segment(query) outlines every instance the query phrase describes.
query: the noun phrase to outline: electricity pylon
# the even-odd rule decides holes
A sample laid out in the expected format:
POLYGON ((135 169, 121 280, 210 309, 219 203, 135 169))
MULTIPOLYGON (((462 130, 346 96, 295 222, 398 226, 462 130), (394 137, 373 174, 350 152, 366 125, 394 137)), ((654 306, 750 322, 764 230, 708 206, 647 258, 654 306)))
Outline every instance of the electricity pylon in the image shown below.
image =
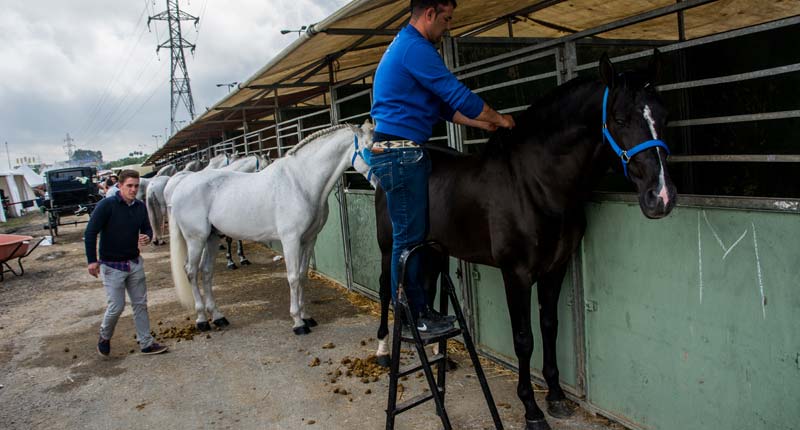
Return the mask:
POLYGON ((178 0, 167 0, 167 10, 148 18, 148 29, 152 20, 167 21, 170 31, 168 40, 158 45, 157 52, 162 48, 169 48, 171 52, 171 103, 170 136, 176 132, 176 113, 179 102, 182 100, 192 120, 195 116, 194 104, 184 54, 183 48, 190 48, 193 54, 196 46, 185 40, 182 35, 180 22, 184 20, 193 20, 196 27, 200 19, 179 10, 178 0))

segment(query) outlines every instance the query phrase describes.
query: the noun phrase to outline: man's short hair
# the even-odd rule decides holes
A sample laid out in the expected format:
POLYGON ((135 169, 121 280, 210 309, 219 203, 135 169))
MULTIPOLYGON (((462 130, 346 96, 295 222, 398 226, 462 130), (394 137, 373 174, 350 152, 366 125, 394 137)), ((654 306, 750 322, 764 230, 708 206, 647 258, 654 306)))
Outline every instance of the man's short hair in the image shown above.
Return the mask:
POLYGON ((135 170, 122 170, 119 174, 118 178, 119 178, 118 182, 123 185, 125 181, 127 180, 125 179, 132 178, 139 179, 140 177, 139 172, 135 170))
POLYGON ((417 14, 429 8, 435 8, 439 12, 439 6, 443 6, 452 5, 454 9, 458 6, 456 0, 410 0, 410 9, 412 16, 417 14))

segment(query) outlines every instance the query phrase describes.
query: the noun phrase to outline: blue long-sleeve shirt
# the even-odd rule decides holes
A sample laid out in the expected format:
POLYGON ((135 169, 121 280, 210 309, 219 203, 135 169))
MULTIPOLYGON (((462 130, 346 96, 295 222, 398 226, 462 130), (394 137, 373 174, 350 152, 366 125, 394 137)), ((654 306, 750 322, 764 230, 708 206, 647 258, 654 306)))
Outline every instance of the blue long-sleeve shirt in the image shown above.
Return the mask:
POLYGON ((484 105, 483 100, 468 89, 448 70, 433 44, 426 39, 412 25, 407 25, 401 30, 385 52, 375 74, 373 88, 373 102, 371 114, 376 123, 376 132, 400 137, 420 143, 426 142, 431 136, 433 126, 441 119, 452 121, 453 116, 457 110, 467 117, 473 119, 480 115, 484 105))
POLYGON ((85 250, 88 263, 97 262, 97 235, 100 234, 100 259, 104 261, 119 261, 134 260, 139 256, 138 243, 138 237, 140 233, 152 237, 152 231, 144 204, 137 199, 129 206, 119 194, 103 199, 98 203, 92 213, 84 234, 85 250))

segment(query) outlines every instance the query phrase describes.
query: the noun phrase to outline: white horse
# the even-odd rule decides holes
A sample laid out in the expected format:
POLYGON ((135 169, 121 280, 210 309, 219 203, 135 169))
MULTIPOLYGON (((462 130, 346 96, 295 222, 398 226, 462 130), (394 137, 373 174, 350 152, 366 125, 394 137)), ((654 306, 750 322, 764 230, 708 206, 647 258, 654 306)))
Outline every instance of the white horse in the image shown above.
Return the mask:
MULTIPOLYGON (((149 184, 150 178, 140 178, 140 185, 136 195, 137 200, 144 201, 146 197, 146 190, 149 184)), ((174 164, 167 164, 160 169, 154 176, 171 176, 175 174, 177 170, 174 164)))
POLYGON ((196 324, 201 331, 210 329, 206 313, 210 313, 215 326, 224 326, 229 323, 215 303, 212 289, 214 253, 209 251, 217 246, 218 234, 265 243, 272 240, 281 240, 290 288, 290 310, 295 334, 307 334, 316 323, 306 310, 303 295, 303 283, 307 277, 309 259, 318 234, 324 225, 328 214, 328 195, 346 169, 352 165, 360 173, 366 175, 369 169, 360 152, 372 139, 373 128, 370 122, 363 126, 339 125, 314 133, 300 142, 282 158, 275 161, 267 168, 256 174, 208 170, 187 176, 177 187, 172 195, 170 248, 173 279, 180 300, 188 308, 194 307, 197 314, 196 324), (198 285, 200 271, 203 277, 204 298, 200 292, 198 285))
MULTIPOLYGON (((236 159, 226 166, 219 168, 219 170, 230 171, 234 171, 246 173, 252 173, 260 171, 268 165, 271 160, 258 155, 253 155, 236 159)), ((232 237, 225 236, 226 250, 227 268, 231 270, 238 269, 232 258, 232 237)), ((251 264, 244 254, 244 250, 242 240, 237 240, 237 255, 239 258, 240 265, 249 265, 251 264)), ((236 210, 236 208, 231 208, 231 210, 236 210)))
MULTIPOLYGON (((181 172, 185 174, 192 173, 203 169, 203 161, 195 160, 186 165, 182 171, 178 173, 176 168, 172 165, 172 170, 164 170, 167 168, 162 168, 159 172, 172 172, 171 175, 157 175, 151 179, 146 191, 145 198, 148 215, 153 231, 153 238, 152 243, 155 245, 165 244, 166 232, 166 227, 168 211, 168 207, 165 192, 168 183, 181 172)), ((210 166, 225 166, 231 164, 231 158, 225 154, 221 154, 211 160, 206 168, 210 166)))
POLYGON ((232 162, 228 155, 223 153, 214 157, 206 163, 199 160, 195 160, 187 164, 184 169, 171 177, 164 188, 164 200, 169 208, 171 201, 171 197, 174 190, 181 181, 191 174, 206 169, 214 169, 228 165, 232 162))

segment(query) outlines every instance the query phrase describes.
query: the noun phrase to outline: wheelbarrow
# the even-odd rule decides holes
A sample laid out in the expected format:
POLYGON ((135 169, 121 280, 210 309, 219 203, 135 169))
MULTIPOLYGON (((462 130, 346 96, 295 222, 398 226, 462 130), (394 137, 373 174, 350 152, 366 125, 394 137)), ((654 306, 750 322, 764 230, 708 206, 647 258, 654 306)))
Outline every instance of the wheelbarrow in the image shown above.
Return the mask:
POLYGON ((43 237, 36 242, 34 246, 30 246, 34 239, 32 236, 6 234, 0 234, 0 263, 2 263, 2 272, 0 272, 0 282, 4 280, 4 274, 9 271, 16 276, 20 276, 24 274, 24 269, 21 263, 22 259, 30 255, 41 243, 45 238, 43 237), (9 264, 13 259, 17 259, 18 272, 9 264))

